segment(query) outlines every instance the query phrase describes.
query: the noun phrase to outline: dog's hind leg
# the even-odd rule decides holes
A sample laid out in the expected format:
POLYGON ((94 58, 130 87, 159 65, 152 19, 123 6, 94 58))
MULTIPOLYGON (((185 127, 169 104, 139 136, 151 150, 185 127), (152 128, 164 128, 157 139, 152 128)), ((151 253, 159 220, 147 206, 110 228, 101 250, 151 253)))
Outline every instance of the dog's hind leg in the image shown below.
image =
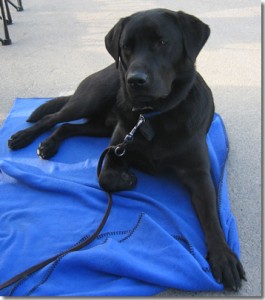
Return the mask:
POLYGON ((116 101, 116 95, 120 86, 120 82, 119 75, 113 63, 112 65, 100 71, 89 76, 83 80, 73 95, 62 98, 57 98, 48 102, 34 112, 28 121, 32 122, 36 121, 34 125, 11 136, 8 142, 8 146, 13 150, 22 148, 28 145, 41 134, 50 129, 58 123, 68 122, 84 118, 90 119, 101 118, 102 115, 106 115, 112 108, 116 101), (42 119, 38 119, 43 115, 42 119))
POLYGON ((33 112, 27 120, 27 122, 36 122, 43 118, 45 116, 49 114, 53 114, 53 113, 57 112, 63 108, 66 103, 70 100, 71 96, 65 96, 61 97, 57 97, 53 99, 46 102, 40 106, 35 110, 33 112))
POLYGON ((37 152, 40 157, 44 159, 47 159, 51 157, 56 154, 61 143, 67 138, 75 136, 88 136, 105 137, 110 137, 113 131, 113 126, 107 126, 101 123, 87 122, 83 124, 72 124, 66 123, 62 125, 54 131, 52 135, 48 137, 45 141, 42 142, 38 148, 37 152))
POLYGON ((50 129, 59 123, 73 121, 82 118, 82 116, 79 116, 78 112, 74 113, 72 107, 66 107, 56 113, 47 115, 30 127, 23 130, 19 131, 13 135, 11 137, 8 141, 8 145, 10 149, 15 150, 20 149, 28 145, 33 142, 36 138, 46 131, 50 129))

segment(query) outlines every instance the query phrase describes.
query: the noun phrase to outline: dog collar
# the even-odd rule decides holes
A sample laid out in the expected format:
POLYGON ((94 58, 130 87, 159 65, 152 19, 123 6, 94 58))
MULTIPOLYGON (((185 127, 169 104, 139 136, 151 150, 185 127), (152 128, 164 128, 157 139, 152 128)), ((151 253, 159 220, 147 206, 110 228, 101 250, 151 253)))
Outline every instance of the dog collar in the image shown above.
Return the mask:
POLYGON ((161 112, 157 111, 153 111, 148 113, 142 114, 145 119, 148 119, 161 114, 161 112))

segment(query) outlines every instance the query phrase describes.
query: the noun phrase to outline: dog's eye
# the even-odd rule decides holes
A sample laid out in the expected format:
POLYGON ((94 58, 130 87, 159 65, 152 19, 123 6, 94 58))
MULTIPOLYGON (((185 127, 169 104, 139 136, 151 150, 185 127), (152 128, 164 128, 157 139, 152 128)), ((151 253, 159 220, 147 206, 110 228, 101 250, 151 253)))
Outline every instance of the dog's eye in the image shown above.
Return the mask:
POLYGON ((123 44, 122 47, 123 50, 128 50, 129 49, 129 45, 127 44, 123 44))
POLYGON ((158 45, 163 47, 167 46, 168 43, 169 42, 163 39, 161 39, 158 41, 158 45))

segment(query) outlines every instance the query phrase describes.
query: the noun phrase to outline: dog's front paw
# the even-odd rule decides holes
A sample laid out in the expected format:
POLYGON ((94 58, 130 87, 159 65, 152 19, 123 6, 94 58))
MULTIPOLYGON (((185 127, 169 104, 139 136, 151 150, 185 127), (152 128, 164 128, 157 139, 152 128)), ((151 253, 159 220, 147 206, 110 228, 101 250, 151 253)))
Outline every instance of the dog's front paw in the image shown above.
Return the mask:
POLYGON ((37 150, 37 155, 43 159, 48 159, 55 155, 57 153, 59 145, 59 142, 52 138, 48 138, 40 144, 37 150))
POLYGON ((209 251, 207 258, 211 267, 212 273, 218 283, 222 283, 225 289, 231 289, 237 292, 241 285, 241 281, 242 279, 246 280, 245 272, 241 263, 234 252, 232 252, 230 248, 226 245, 222 247, 217 248, 219 250, 209 251))
POLYGON ((99 183, 102 188, 107 191, 114 192, 125 190, 129 190, 134 188, 136 184, 137 180, 136 176, 133 174, 125 171, 111 170, 103 170, 100 175, 99 178, 99 183))
POLYGON ((21 149, 22 148, 32 143, 35 138, 35 136, 31 133, 30 133, 26 130, 22 130, 12 135, 8 141, 8 147, 13 150, 21 149))

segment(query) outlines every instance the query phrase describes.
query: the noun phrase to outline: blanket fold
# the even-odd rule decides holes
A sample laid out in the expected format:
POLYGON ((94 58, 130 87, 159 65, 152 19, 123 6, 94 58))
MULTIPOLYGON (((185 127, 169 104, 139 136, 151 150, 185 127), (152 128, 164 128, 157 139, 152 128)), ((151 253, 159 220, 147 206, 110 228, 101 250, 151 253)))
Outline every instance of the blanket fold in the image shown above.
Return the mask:
MULTIPOLYGON (((190 291, 218 291, 224 289, 212 276, 206 257, 207 251, 201 226, 193 209, 189 193, 176 179, 163 176, 156 177, 134 170, 139 182, 135 190, 113 193, 113 206, 108 220, 102 231, 91 244, 79 251, 65 255, 17 284, 0 291, 0 295, 29 296, 150 296, 169 288, 173 288, 190 291)), ((16 131, 31 125, 25 121, 33 110, 48 99, 24 99, 18 98, 0 131, 1 142, 0 149, 0 247, 1 251, 0 264, 1 283, 33 265, 70 248, 85 237, 90 236, 99 224, 107 206, 107 195, 98 185, 96 171, 97 163, 101 153, 108 146, 109 138, 80 137, 70 138, 64 142, 56 155, 48 161, 40 159, 36 154, 37 147, 51 132, 45 133, 27 147, 18 151, 10 151, 7 146, 7 140, 16 131)), ((227 189, 225 164, 227 159, 228 147, 227 137, 221 117, 216 113, 207 137, 207 141, 211 163, 211 170, 218 197, 218 210, 225 237, 233 251, 239 256, 239 245, 236 224, 230 209, 227 189)))

